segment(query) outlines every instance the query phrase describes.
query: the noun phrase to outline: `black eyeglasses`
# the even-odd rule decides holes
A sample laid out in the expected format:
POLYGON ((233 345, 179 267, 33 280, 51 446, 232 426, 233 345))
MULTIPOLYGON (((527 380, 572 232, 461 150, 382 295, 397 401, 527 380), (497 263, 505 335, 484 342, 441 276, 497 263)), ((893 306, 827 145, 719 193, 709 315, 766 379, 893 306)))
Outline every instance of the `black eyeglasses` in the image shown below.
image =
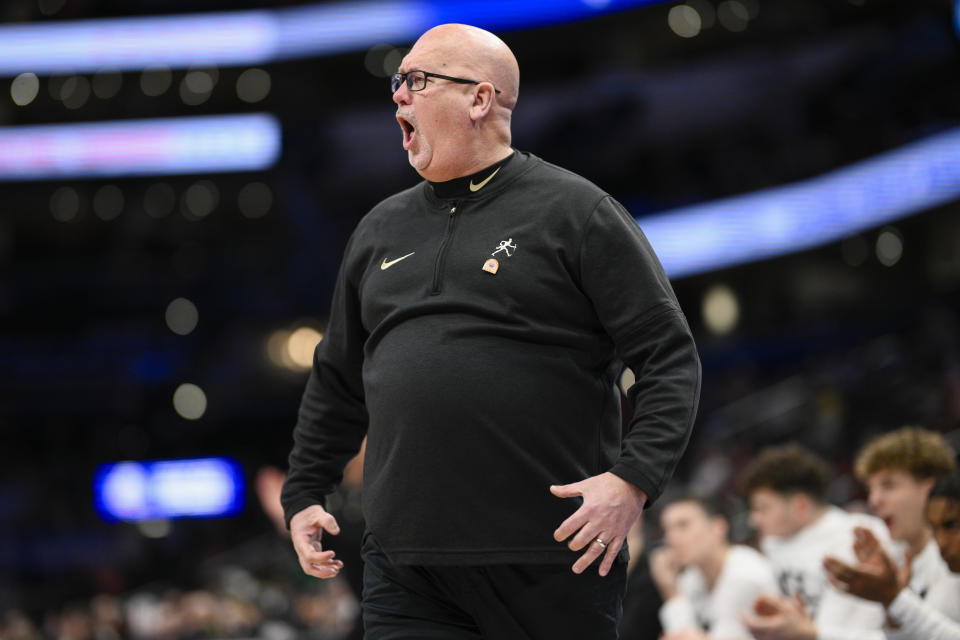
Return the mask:
MULTIPOLYGON (((405 82, 408 89, 413 92, 420 91, 425 89, 428 77, 434 77, 443 79, 462 84, 482 84, 477 81, 434 73, 421 70, 412 70, 405 73, 396 73, 392 76, 390 85, 392 93, 397 91, 401 85, 405 82)), ((494 87, 496 94, 502 92, 494 87)))

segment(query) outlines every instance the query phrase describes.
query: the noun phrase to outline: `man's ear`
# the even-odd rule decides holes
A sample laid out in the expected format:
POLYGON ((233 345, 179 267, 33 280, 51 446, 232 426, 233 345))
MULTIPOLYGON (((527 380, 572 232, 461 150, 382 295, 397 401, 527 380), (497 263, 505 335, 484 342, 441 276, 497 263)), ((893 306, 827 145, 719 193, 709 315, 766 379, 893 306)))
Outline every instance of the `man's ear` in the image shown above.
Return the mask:
POLYGON ((470 109, 470 118, 474 121, 478 121, 482 119, 492 110, 495 98, 495 90, 492 84, 488 82, 482 82, 475 87, 473 102, 470 109))
POLYGON ((799 515, 801 520, 806 522, 813 510, 813 502, 809 495, 802 492, 797 492, 789 497, 791 510, 795 511, 799 515))
POLYGON ((719 516, 712 516, 712 526, 717 536, 725 541, 729 539, 729 523, 725 517, 719 516))

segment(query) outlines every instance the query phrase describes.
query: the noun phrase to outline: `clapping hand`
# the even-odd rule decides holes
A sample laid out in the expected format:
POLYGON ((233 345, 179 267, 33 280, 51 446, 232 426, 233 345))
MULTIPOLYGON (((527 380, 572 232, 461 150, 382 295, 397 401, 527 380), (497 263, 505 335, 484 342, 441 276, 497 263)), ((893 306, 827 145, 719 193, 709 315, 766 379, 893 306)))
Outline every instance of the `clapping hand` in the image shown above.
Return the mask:
POLYGON ((762 595, 755 600, 753 613, 745 613, 741 616, 744 623, 757 640, 815 640, 817 636, 817 630, 812 620, 800 601, 796 599, 770 595, 762 595))
POLYGON ((903 588, 910 583, 910 560, 908 556, 903 568, 898 568, 885 552, 871 530, 858 526, 854 531, 855 536, 854 551, 858 561, 856 565, 852 566, 832 557, 825 558, 823 564, 831 583, 837 589, 859 597, 889 606, 903 588))

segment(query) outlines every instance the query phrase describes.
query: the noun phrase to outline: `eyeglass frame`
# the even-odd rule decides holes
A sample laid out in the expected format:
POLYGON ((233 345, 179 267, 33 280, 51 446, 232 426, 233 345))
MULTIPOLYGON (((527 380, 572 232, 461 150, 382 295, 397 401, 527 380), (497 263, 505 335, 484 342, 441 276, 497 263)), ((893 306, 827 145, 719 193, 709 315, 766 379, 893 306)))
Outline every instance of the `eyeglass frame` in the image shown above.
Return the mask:
MULTIPOLYGON (((483 81, 478 81, 435 73, 417 69, 413 69, 407 72, 396 72, 391 77, 391 85, 392 93, 396 92, 402 84, 406 84, 409 91, 414 92, 422 91, 427 85, 427 79, 433 77, 447 80, 462 84, 470 84, 479 85, 483 81), (424 86, 419 89, 415 89, 410 86, 411 82, 409 78, 412 73, 422 73, 424 76, 424 86), (395 84, 397 88, 393 88, 395 84)), ((501 91, 494 86, 495 93, 499 94, 501 91)))

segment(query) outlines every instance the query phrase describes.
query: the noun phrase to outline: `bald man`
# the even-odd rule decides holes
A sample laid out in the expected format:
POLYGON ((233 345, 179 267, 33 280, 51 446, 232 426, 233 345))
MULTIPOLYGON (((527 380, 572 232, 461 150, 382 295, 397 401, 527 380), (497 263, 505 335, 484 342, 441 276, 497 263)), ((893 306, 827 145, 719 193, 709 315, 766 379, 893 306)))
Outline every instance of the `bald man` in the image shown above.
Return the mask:
POLYGON ((363 496, 365 519, 363 617, 367 639, 616 639, 626 576, 626 532, 668 481, 689 437, 699 395, 700 367, 688 326, 660 264, 632 217, 613 198, 585 179, 511 147, 510 119, 519 94, 519 67, 509 48, 495 35, 466 25, 443 25, 425 32, 402 61, 391 82, 403 147, 422 182, 379 203, 359 224, 346 247, 324 341, 319 345, 301 405, 281 501, 303 571, 318 578, 335 577, 343 566, 323 545, 322 534, 338 534, 337 522, 322 506, 339 481, 344 466, 367 436, 363 496), (636 409, 626 436, 622 437, 617 379, 626 364, 638 378, 629 395, 636 409))

